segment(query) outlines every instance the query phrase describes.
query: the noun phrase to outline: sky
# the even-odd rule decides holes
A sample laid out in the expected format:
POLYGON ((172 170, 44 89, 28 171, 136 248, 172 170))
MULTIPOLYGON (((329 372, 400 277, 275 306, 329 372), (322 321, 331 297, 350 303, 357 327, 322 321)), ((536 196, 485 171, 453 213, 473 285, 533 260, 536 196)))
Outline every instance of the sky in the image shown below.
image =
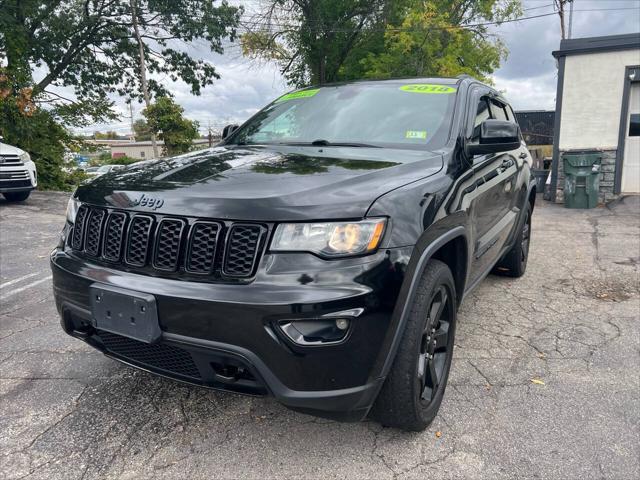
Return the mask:
MULTIPOLYGON (((237 45, 230 46, 223 55, 212 54, 204 43, 197 42, 187 47, 191 54, 199 58, 205 58, 213 63, 221 77, 214 85, 203 88, 201 96, 193 96, 184 83, 161 79, 174 95, 175 99, 185 110, 185 116, 199 122, 201 133, 209 127, 219 130, 228 123, 241 123, 258 110, 290 89, 286 84, 274 65, 266 64, 259 65, 242 57, 237 45)), ((558 15, 550 15, 492 27, 492 33, 503 40, 510 54, 493 76, 494 85, 504 93, 516 110, 554 110, 557 76, 556 62, 550 52, 559 48, 561 35, 558 15)), ((572 38, 640 32, 640 0, 574 0, 574 10, 572 26, 572 38)), ((84 133, 96 131, 114 130, 121 134, 130 132, 129 110, 121 99, 114 98, 122 118, 120 122, 92 126, 78 131, 84 133)), ((524 16, 534 16, 553 12, 553 0, 523 0, 524 16)), ((242 4, 250 10, 258 0, 236 0, 229 3, 242 4)), ((135 105, 133 118, 141 118, 142 105, 135 105)))

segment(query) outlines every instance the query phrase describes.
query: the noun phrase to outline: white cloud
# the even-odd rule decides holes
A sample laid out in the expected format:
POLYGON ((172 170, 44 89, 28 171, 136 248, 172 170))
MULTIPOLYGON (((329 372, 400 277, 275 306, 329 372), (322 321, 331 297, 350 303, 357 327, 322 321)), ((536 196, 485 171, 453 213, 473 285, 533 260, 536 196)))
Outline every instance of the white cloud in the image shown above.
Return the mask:
POLYGON ((515 110, 555 110, 555 97, 557 77, 557 72, 551 72, 541 76, 530 78, 525 78, 511 79, 498 76, 494 76, 495 87, 499 90, 503 92, 512 105, 515 110))

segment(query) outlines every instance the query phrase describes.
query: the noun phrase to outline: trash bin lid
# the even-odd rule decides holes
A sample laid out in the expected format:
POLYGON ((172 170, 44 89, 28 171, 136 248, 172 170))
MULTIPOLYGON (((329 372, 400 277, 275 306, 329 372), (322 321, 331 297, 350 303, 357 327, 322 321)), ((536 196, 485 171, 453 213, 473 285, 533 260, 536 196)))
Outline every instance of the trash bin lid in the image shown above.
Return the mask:
POLYGON ((563 156, 563 160, 573 167, 590 167, 596 164, 600 164, 602 159, 602 154, 566 154, 566 152, 563 156))

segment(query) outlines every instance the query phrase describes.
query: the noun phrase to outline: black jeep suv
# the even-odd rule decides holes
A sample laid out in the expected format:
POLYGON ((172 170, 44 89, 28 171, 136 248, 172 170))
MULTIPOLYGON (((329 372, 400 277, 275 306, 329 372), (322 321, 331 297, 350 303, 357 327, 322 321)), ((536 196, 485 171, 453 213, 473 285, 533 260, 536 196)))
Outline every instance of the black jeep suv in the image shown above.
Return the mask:
POLYGON ((384 424, 410 430, 423 430, 434 418, 442 400, 452 360, 457 309, 466 294, 491 271, 516 277, 523 275, 526 266, 535 191, 530 158, 511 108, 499 92, 468 77, 354 82, 301 90, 280 97, 239 127, 226 127, 224 140, 214 148, 172 158, 139 163, 79 187, 69 203, 66 225, 51 258, 55 296, 64 330, 115 359, 141 369, 194 384, 253 395, 271 395, 295 410, 342 420, 360 420, 368 414, 384 424))

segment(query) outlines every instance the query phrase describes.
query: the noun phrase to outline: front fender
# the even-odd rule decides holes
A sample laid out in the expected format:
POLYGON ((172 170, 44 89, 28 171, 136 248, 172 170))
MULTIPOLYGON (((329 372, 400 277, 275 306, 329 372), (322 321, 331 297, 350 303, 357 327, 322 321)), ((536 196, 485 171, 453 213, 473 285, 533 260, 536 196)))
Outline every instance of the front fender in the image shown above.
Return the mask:
MULTIPOLYGON (((407 322, 420 280, 429 260, 445 245, 455 239, 459 238, 463 240, 467 253, 468 247, 466 220, 466 214, 461 212, 450 216, 434 224, 424 232, 413 250, 392 316, 390 324, 372 372, 372 380, 386 377, 394 361, 407 322)), ((460 287, 457 288, 460 299, 464 290, 468 268, 469 254, 464 260, 465 269, 460 287)))

